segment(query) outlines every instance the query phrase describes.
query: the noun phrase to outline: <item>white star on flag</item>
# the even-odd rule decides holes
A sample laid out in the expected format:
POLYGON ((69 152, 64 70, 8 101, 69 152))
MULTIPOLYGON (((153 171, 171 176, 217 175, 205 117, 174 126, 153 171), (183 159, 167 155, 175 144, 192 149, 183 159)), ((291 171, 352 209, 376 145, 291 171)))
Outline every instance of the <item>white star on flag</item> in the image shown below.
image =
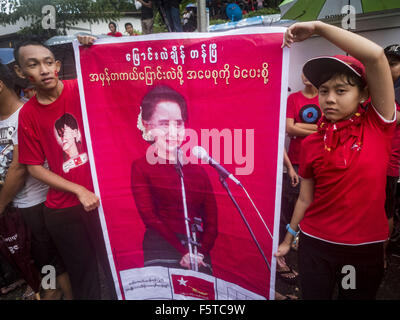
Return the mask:
POLYGON ((181 279, 178 279, 179 284, 185 286, 186 286, 186 284, 188 280, 184 280, 182 276, 181 279))

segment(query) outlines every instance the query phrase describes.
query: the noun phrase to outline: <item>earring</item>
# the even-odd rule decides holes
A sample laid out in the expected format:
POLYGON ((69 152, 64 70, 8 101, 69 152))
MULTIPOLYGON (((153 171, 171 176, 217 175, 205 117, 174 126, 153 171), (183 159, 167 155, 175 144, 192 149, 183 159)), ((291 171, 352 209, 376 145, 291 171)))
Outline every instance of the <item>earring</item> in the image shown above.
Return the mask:
POLYGON ((143 131, 142 132, 142 136, 144 140, 149 142, 154 141, 154 137, 152 135, 150 131, 145 130, 143 131))

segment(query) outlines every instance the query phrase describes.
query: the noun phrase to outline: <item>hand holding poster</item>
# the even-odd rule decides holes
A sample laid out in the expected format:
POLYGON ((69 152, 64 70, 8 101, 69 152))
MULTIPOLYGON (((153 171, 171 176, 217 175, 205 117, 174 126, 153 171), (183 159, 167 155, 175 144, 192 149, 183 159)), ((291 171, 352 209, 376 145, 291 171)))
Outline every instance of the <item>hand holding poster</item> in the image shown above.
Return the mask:
POLYGON ((254 299, 273 298, 275 264, 271 254, 277 245, 280 210, 280 199, 287 79, 288 51, 281 48, 284 28, 257 28, 216 35, 202 34, 166 34, 141 37, 99 40, 90 48, 74 44, 86 135, 95 190, 101 199, 100 216, 118 297, 122 299, 254 299), (232 201, 220 182, 218 172, 204 161, 197 158, 192 151, 195 146, 202 146, 206 152, 239 180, 246 190, 226 180, 258 243, 258 247, 232 201))

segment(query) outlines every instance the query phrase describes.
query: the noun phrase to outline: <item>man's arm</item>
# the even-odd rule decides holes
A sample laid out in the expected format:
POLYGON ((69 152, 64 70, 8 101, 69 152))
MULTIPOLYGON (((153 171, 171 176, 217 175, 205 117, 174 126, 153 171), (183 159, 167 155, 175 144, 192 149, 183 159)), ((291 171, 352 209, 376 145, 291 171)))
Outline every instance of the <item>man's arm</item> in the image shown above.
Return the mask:
POLYGON ((28 172, 35 178, 55 189, 75 194, 87 212, 93 210, 99 206, 99 198, 92 192, 88 190, 82 186, 67 180, 40 165, 27 165, 28 172))
POLYGON ((27 171, 25 165, 18 163, 18 145, 14 145, 13 154, 13 159, 8 169, 4 183, 2 188, 0 192, 0 215, 3 213, 6 207, 14 198, 24 185, 27 171))
POLYGON ((294 123, 294 119, 292 118, 287 118, 286 121, 286 132, 287 132, 289 136, 307 136, 317 131, 317 125, 313 124, 298 123, 294 123))

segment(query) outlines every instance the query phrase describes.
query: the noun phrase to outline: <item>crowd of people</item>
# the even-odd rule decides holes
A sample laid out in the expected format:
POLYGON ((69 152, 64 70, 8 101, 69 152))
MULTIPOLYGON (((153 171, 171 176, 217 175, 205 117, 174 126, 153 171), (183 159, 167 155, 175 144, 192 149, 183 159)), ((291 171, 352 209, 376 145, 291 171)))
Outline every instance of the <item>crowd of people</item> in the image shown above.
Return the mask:
MULTIPOLYGON (((280 245, 275 255, 277 259, 277 276, 291 285, 300 281, 303 299, 331 299, 336 285, 341 299, 374 299, 388 262, 387 255, 390 239, 399 222, 397 210, 396 195, 400 166, 400 149, 399 110, 400 74, 400 45, 390 45, 385 49, 358 35, 321 22, 295 23, 287 29, 283 45, 288 46, 318 34, 349 54, 314 58, 305 63, 302 76, 304 88, 288 97, 286 131, 290 138, 289 151, 283 156, 287 169, 283 182, 280 245), (357 286, 348 290, 340 286, 343 276, 341 269, 346 265, 354 266, 357 276, 357 286), (285 256, 293 249, 297 250, 299 271, 295 270, 285 262, 285 256)), ((100 272, 104 273, 110 289, 113 285, 98 215, 99 197, 94 193, 85 139, 77 80, 60 80, 58 75, 61 66, 48 47, 40 43, 29 41, 18 44, 14 50, 16 76, 29 81, 24 100, 14 91, 14 76, 7 66, 0 65, 0 142, 1 152, 0 227, 7 224, 7 219, 20 222, 31 241, 26 253, 33 262, 38 274, 44 266, 54 266, 56 274, 56 286, 47 289, 29 286, 23 297, 29 299, 100 299, 100 272)), ((1 293, 5 294, 22 285, 21 276, 30 285, 31 281, 15 266, 17 258, 13 251, 21 251, 19 247, 0 251, 0 279, 1 293)), ((142 207, 141 213, 152 231, 147 240, 151 247, 154 236, 158 239, 159 227, 152 225, 147 212, 142 207)), ((144 108, 143 125, 148 127, 155 113, 152 104, 148 109, 144 108)), ((186 248, 177 243, 178 252, 183 256, 180 265, 187 267, 186 248)), ((92 45, 96 39, 89 36, 77 36, 81 45, 92 45)), ((143 192, 139 185, 132 188, 140 209, 143 192)), ((175 110, 183 123, 185 107, 177 102, 175 110)), ((209 252, 205 249, 199 263, 209 265, 209 252)), ((110 32, 118 37, 115 23, 110 23, 110 32)), ((6 240, 3 233, 2 243, 15 240, 12 233, 6 240)), ((210 230, 210 237, 213 241, 216 230, 210 230)), ((141 171, 151 177, 151 170, 146 169, 141 171)), ((141 160, 134 167, 145 167, 141 160)), ((153 259, 150 255, 146 261, 150 264, 153 259)))
MULTIPOLYGON (((154 20, 157 12, 159 12, 162 20, 169 32, 194 32, 197 28, 197 4, 188 4, 184 9, 181 15, 180 8, 181 0, 161 0, 157 1, 147 0, 135 0, 136 7, 141 11, 141 24, 142 34, 149 34, 153 33, 154 20)), ((233 3, 237 4, 243 14, 256 10, 261 10, 264 6, 264 2, 260 0, 255 1, 251 0, 230 1, 212 0, 207 0, 206 5, 209 10, 209 15, 210 19, 231 19, 227 15, 226 8, 229 4, 233 3)), ((108 25, 110 32, 106 35, 117 37, 122 37, 123 33, 117 29, 119 29, 116 23, 112 21, 108 25)), ((129 22, 125 24, 125 31, 130 36, 135 36, 141 34, 137 31, 133 27, 129 22)))

